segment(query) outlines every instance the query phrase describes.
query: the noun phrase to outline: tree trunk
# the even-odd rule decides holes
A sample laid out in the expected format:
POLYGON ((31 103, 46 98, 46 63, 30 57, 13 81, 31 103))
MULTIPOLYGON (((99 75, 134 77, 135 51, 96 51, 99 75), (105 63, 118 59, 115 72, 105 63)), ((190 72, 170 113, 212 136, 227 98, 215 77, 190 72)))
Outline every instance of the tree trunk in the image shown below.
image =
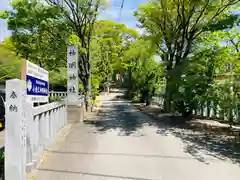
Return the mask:
POLYGON ((145 95, 143 89, 141 92, 140 103, 145 103, 145 95))
POLYGON ((148 106, 152 105, 152 97, 149 93, 146 98, 146 106, 148 106))
POLYGON ((132 70, 130 66, 128 69, 128 85, 130 90, 132 90, 132 70))
POLYGON ((127 96, 129 99, 133 99, 134 95, 134 93, 133 95, 134 91, 132 81, 132 71, 131 67, 129 67, 127 73, 127 87, 128 89, 127 96))
POLYGON ((90 90, 91 86, 89 81, 90 79, 90 77, 88 77, 86 81, 86 84, 84 84, 85 98, 85 104, 86 112, 88 112, 91 108, 90 109, 91 105, 91 88, 90 90))
POLYGON ((172 102, 171 104, 172 98, 172 94, 170 85, 171 81, 170 83, 170 78, 167 78, 166 81, 166 85, 164 99, 164 112, 168 113, 171 112, 172 102))

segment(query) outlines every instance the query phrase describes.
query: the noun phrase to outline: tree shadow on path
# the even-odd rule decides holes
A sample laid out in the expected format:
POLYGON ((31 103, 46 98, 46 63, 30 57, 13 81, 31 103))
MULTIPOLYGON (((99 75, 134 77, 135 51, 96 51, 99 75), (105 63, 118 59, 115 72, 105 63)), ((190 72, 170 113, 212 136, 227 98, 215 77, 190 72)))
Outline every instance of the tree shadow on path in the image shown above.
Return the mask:
POLYGON ((84 121, 86 122, 84 123, 95 127, 98 130, 94 133, 99 133, 101 134, 112 131, 118 131, 120 136, 133 136, 141 129, 143 124, 143 120, 139 114, 138 110, 131 108, 130 107, 126 101, 122 101, 117 97, 109 102, 105 102, 102 108, 94 119, 84 121))
MULTIPOLYGON (((183 117, 161 114, 159 109, 155 108, 150 109, 146 110, 142 110, 143 113, 153 118, 144 118, 139 112, 139 110, 133 110, 126 102, 121 102, 120 98, 116 98, 108 103, 105 102, 103 108, 95 119, 85 122, 87 125, 95 127, 96 131, 90 133, 97 133, 101 134, 106 133, 112 131, 118 131, 120 136, 136 136, 136 133, 138 137, 143 136, 140 132, 144 125, 155 127, 158 129, 156 133, 162 136, 167 136, 171 134, 181 139, 184 144, 184 151, 192 156, 199 161, 206 163, 206 155, 220 160, 231 160, 231 162, 236 163, 240 165, 240 142, 236 139, 221 132, 212 132, 198 127, 198 128, 190 126, 183 117)), ((136 107, 139 109, 139 106, 134 106, 136 107)))
POLYGON ((240 164, 240 146, 239 135, 234 137, 227 134, 225 129, 215 129, 217 130, 205 128, 201 126, 193 126, 185 119, 179 116, 167 115, 159 113, 161 111, 156 109, 148 110, 143 110, 142 112, 152 117, 153 120, 151 125, 158 128, 157 134, 165 136, 172 134, 176 137, 180 138, 184 144, 184 152, 188 153, 201 162, 205 162, 205 155, 213 157, 220 160, 229 160, 235 164, 240 164))

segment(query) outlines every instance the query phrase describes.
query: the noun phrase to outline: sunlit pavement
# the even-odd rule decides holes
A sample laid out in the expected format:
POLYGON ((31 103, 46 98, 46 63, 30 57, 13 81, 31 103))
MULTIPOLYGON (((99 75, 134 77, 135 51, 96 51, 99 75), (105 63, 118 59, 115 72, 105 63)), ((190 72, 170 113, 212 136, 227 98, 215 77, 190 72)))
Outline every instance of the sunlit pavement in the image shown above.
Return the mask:
POLYGON ((186 142, 177 137, 172 133, 173 129, 170 130, 160 124, 155 123, 148 117, 139 112, 126 101, 116 98, 120 94, 113 93, 108 96, 102 97, 102 105, 99 115, 95 121, 86 122, 82 124, 77 124, 73 126, 70 132, 65 138, 65 140, 48 149, 48 156, 40 167, 36 175, 37 180, 128 180, 223 180, 240 180, 240 168, 239 164, 235 164, 230 160, 222 160, 217 156, 205 150, 204 146, 198 149, 194 143, 186 142))

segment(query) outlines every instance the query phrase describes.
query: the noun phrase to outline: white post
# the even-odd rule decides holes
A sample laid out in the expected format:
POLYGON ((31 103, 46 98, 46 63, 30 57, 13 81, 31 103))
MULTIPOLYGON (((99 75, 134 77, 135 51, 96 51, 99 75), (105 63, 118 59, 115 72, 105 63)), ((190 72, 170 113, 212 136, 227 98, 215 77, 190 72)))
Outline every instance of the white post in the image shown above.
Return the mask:
POLYGON ((67 109, 67 100, 66 99, 64 100, 65 104, 64 109, 65 107, 64 112, 64 127, 67 123, 68 118, 67 109))
POLYGON ((36 133, 34 127, 34 123, 33 108, 33 104, 31 103, 27 103, 27 117, 26 121, 27 125, 27 135, 29 142, 29 146, 26 146, 30 149, 28 149, 29 155, 28 159, 29 161, 28 160, 26 167, 27 165, 27 173, 31 171, 34 166, 33 161, 34 149, 36 145, 35 146, 36 133))
POLYGON ((46 120, 45 125, 45 146, 46 148, 49 144, 49 136, 50 138, 49 133, 49 126, 50 116, 50 112, 47 112, 45 115, 45 122, 46 120))
POLYGON ((77 46, 75 46, 71 45, 73 46, 68 46, 67 57, 67 78, 68 76, 67 85, 68 89, 67 94, 68 104, 71 105, 77 105, 78 101, 78 65, 78 51, 77 46))
POLYGON ((6 81, 6 111, 5 143, 5 179, 10 180, 25 180, 26 178, 25 174, 26 172, 26 124, 25 126, 26 116, 25 107, 26 101, 26 85, 24 81, 16 79, 6 81))

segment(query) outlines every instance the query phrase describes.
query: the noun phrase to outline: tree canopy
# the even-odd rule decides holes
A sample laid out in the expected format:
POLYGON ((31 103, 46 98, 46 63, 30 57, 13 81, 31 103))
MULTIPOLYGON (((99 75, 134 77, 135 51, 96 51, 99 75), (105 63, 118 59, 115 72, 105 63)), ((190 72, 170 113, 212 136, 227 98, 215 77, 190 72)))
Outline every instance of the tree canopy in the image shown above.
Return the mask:
POLYGON ((21 62, 20 58, 15 55, 15 52, 11 51, 7 45, 5 44, 0 44, 0 81, 2 81, 6 79, 18 78, 20 77, 21 69, 21 62))
MULTIPOLYGON (((114 82, 116 74, 121 74, 123 80, 122 84, 127 90, 127 97, 144 101, 151 105, 152 97, 156 92, 161 94, 164 100, 164 111, 169 112, 179 112, 185 115, 192 114, 195 109, 203 108, 208 104, 215 104, 214 107, 218 106, 226 114, 229 108, 236 109, 240 100, 239 95, 240 45, 240 35, 239 30, 240 18, 239 13, 232 13, 239 10, 240 4, 239 0, 202 0, 198 1, 192 0, 156 0, 143 3, 134 13, 138 21, 138 27, 144 29, 144 35, 139 35, 135 29, 128 28, 125 24, 121 24, 108 20, 98 20, 99 15, 108 5, 108 1, 98 0, 63 0, 59 3, 54 0, 48 0, 44 3, 36 0, 12 0, 12 9, 1 13, 0 17, 6 19, 9 28, 12 32, 12 36, 7 38, 0 48, 2 67, 21 62, 20 58, 29 60, 47 69, 50 73, 50 82, 66 84, 66 50, 68 45, 74 44, 78 46, 79 54, 78 61, 79 67, 78 72, 81 90, 88 94, 91 86, 92 95, 97 95, 101 86, 107 86, 114 82), (164 85, 166 90, 161 91, 164 85)), ((1 73, 1 79, 16 77, 17 70, 2 68, 1 73)), ((122 1, 121 10, 124 6, 124 1, 122 1)), ((232 117, 229 111, 227 116, 232 117)))
POLYGON ((182 73, 183 68, 194 51, 193 46, 197 43, 200 36, 206 32, 230 28, 239 23, 239 19, 238 15, 232 14, 231 11, 239 5, 239 0, 224 0, 220 1, 216 0, 199 1, 189 0, 191 1, 179 0, 156 0, 142 5, 135 14, 139 21, 141 27, 146 29, 153 43, 156 47, 157 51, 166 65, 166 72, 165 76, 167 81, 165 99, 165 110, 170 112, 171 108, 172 96, 173 92, 170 90, 178 89, 178 83, 182 73))

